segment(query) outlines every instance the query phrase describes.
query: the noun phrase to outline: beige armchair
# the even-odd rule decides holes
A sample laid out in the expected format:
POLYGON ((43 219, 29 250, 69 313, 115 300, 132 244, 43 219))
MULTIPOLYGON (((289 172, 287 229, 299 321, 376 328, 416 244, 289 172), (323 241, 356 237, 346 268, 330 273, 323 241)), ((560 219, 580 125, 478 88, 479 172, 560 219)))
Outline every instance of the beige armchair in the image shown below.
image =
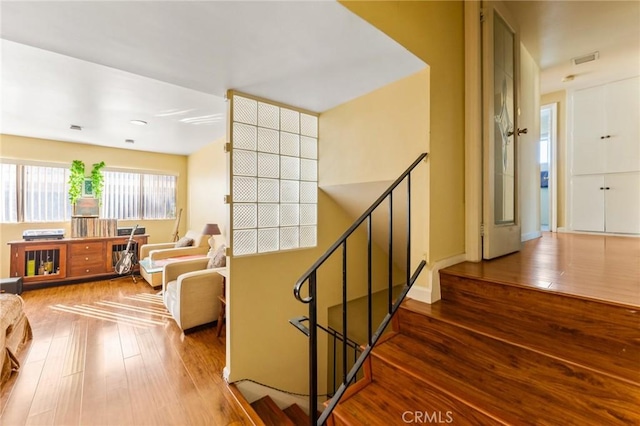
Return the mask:
POLYGON ((140 247, 140 259, 149 258, 152 262, 163 259, 194 255, 206 255, 210 248, 208 240, 211 236, 191 230, 186 233, 185 237, 193 240, 193 246, 175 248, 175 243, 165 243, 145 244, 140 247))
POLYGON ((217 321, 221 308, 218 297, 222 295, 223 287, 223 277, 215 271, 226 268, 206 269, 209 258, 202 258, 175 262, 165 265, 163 272, 163 282, 162 287, 164 304, 182 330, 187 330, 197 326, 217 321))

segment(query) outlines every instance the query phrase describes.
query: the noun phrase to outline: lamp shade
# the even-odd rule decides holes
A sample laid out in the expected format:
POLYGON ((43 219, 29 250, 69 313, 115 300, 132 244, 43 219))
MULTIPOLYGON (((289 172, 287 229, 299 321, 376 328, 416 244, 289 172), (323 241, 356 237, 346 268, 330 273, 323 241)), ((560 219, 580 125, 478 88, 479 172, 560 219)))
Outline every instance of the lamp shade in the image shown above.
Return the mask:
POLYGON ((206 224, 202 232, 203 235, 221 235, 221 232, 217 224, 206 224))

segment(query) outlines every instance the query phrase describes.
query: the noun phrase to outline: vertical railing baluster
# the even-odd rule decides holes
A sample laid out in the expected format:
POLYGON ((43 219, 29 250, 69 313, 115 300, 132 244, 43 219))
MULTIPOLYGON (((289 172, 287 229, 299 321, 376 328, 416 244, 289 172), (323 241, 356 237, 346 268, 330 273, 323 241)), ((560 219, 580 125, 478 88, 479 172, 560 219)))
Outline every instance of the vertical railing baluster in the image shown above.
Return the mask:
POLYGON ((370 214, 367 221, 367 283, 368 305, 368 345, 371 345, 373 332, 372 327, 372 215, 370 214))
POLYGON ((409 285, 411 274, 411 267, 410 269, 411 261, 411 175, 410 172, 407 176, 407 245, 406 268, 406 285, 409 285))
POLYGON ((348 336, 347 333, 347 239, 343 243, 343 263, 342 267, 343 295, 342 301, 343 303, 342 307, 343 307, 342 317, 343 323, 343 355, 342 359, 343 363, 343 383, 346 383, 347 373, 347 361, 346 340, 348 336))
POLYGON ((388 313, 392 313, 393 299, 392 301, 393 279, 393 190, 389 194, 389 222, 388 263, 388 313))
POLYGON ((309 308, 309 357, 310 379, 309 386, 310 390, 309 395, 309 414, 311 425, 315 425, 317 418, 317 411, 318 396, 317 385, 318 379, 317 366, 318 362, 317 357, 317 305, 316 270, 314 270, 309 277, 309 295, 310 299, 309 308))
POLYGON ((333 379, 332 390, 333 388, 332 397, 334 393, 335 394, 337 387, 336 388, 337 360, 337 332, 333 331, 333 379))

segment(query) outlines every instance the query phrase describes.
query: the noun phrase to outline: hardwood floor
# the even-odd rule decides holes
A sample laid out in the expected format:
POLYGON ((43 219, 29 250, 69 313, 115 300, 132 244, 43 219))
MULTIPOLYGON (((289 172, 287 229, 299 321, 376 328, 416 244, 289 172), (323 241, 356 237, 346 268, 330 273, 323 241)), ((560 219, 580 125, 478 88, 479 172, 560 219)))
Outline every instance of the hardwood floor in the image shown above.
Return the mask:
POLYGON ((640 307, 640 238, 562 233, 551 233, 545 232, 542 237, 525 242, 520 252, 492 260, 476 263, 466 262, 444 269, 447 273, 467 277, 484 279, 509 284, 524 285, 546 290, 640 307))
POLYGON ((222 376, 225 359, 225 338, 216 337, 215 326, 184 335, 167 313, 155 291, 140 280, 136 285, 128 277, 111 281, 102 281, 28 291, 22 295, 26 303, 26 311, 33 330, 34 340, 20 354, 22 367, 0 391, 0 425, 25 425, 252 425, 230 392, 222 376))

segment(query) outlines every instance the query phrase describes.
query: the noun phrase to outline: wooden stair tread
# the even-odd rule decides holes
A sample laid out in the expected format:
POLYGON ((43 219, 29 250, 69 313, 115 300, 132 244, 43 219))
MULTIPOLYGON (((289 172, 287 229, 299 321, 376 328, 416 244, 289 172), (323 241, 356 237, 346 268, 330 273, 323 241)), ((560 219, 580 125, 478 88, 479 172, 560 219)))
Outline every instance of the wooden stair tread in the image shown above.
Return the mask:
MULTIPOLYGON (((593 373, 583 368, 568 366, 552 358, 514 346, 444 323, 432 328, 419 323, 430 318, 405 318, 400 321, 413 322, 413 327, 419 329, 418 333, 430 334, 430 342, 413 336, 399 334, 374 349, 373 355, 404 370, 408 374, 446 392, 511 424, 529 423, 534 424, 631 424, 638 420, 638 408, 640 404, 640 388, 625 382, 593 373)), ((402 314, 417 316, 417 314, 404 310, 402 314)))
POLYGON ((601 325, 582 325, 587 329, 582 331, 579 323, 570 328, 555 317, 545 317, 543 313, 531 312, 517 316, 501 314, 495 310, 479 309, 446 301, 439 301, 431 305, 408 299, 403 303, 402 308, 486 334, 507 341, 600 371, 618 378, 640 384, 640 326, 634 331, 636 335, 625 341, 611 336, 613 327, 600 329, 601 325), (528 323, 533 323, 538 326, 533 327, 528 323), (598 331, 606 335, 597 335, 598 331), (527 315, 525 319, 521 319, 523 315, 527 315))
POLYGON ((304 412, 300 406, 296 404, 293 404, 283 410, 287 417, 292 421, 294 425, 299 426, 308 426, 310 420, 308 415, 304 412))
POLYGON ((268 395, 251 403, 251 405, 256 412, 267 426, 295 426, 292 421, 275 403, 268 395))
POLYGON ((255 426, 265 426, 263 421, 255 410, 247 400, 235 384, 231 383, 232 384, 228 384, 228 388, 236 402, 238 403, 251 422, 255 426))
POLYGON ((416 415, 423 416, 427 415, 437 423, 452 423, 446 421, 451 417, 455 425, 492 425, 501 423, 470 407, 455 398, 451 398, 399 369, 381 360, 374 360, 373 372, 374 377, 372 382, 350 398, 340 403, 333 412, 334 420, 336 425, 348 425, 352 426, 385 424, 389 425, 411 423, 403 420, 414 420, 416 415))

